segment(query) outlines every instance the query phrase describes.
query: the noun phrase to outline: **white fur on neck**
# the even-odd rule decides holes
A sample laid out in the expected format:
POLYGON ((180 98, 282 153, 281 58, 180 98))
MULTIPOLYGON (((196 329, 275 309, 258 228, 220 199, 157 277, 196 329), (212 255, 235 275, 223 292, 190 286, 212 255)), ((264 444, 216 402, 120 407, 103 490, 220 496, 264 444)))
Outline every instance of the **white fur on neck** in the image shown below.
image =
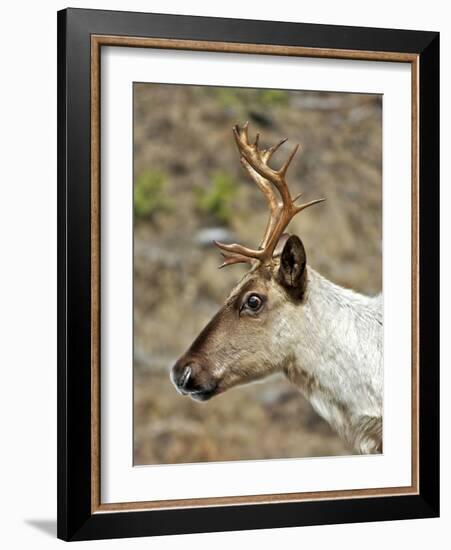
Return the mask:
POLYGON ((382 366, 382 296, 367 297, 335 285, 308 267, 306 293, 302 304, 289 303, 289 313, 278 320, 274 333, 279 345, 287 346, 283 355, 289 358, 283 369, 288 378, 301 390, 317 412, 351 445, 358 451, 363 453, 380 451, 382 432, 383 377, 382 366))

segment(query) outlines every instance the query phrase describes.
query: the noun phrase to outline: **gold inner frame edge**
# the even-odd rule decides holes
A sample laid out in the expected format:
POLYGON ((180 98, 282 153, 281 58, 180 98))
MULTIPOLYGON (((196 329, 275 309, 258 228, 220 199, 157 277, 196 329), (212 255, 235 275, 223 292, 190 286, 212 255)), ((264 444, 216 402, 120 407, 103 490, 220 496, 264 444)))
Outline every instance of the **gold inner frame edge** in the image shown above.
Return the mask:
POLYGON ((419 55, 397 52, 385 52, 241 43, 134 37, 107 35, 91 35, 91 99, 91 241, 91 513, 105 513, 122 511, 209 507, 214 506, 262 504, 288 502, 305 502, 315 500, 335 500, 345 498, 360 498, 409 495, 419 494, 419 297, 419 88, 419 55), (411 63, 411 121, 412 133, 411 137, 412 189, 411 195, 412 219, 411 225, 412 237, 412 375, 411 399, 412 403, 412 478, 410 486, 328 491, 237 496, 162 500, 135 502, 101 503, 100 478, 100 187, 101 183, 100 166, 100 86, 101 78, 100 55, 102 46, 132 47, 234 53, 339 59, 348 59, 411 63))

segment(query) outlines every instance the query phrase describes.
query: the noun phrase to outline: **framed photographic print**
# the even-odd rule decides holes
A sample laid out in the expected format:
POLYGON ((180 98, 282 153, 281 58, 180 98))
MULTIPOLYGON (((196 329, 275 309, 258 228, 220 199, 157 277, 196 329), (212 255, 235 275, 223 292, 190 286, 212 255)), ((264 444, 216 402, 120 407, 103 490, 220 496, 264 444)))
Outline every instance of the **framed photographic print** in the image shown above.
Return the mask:
POLYGON ((439 33, 139 13, 70 9, 58 13, 58 196, 59 206, 58 537, 75 540, 430 517, 439 514, 438 271, 439 33))

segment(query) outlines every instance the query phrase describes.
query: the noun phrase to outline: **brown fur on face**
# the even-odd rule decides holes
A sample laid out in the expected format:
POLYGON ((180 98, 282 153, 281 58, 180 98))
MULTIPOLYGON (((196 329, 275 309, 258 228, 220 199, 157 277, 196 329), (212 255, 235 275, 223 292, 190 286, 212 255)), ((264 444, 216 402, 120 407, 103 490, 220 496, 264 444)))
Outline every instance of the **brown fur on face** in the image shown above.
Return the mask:
POLYGON ((185 354, 178 360, 172 371, 172 379, 180 393, 189 395, 197 400, 205 400, 234 386, 258 380, 280 369, 284 361, 279 349, 274 349, 269 335, 273 333, 273 325, 280 325, 280 316, 283 306, 288 302, 301 304, 305 288, 305 253, 299 239, 288 238, 280 259, 275 259, 270 266, 262 265, 254 266, 233 290, 222 307, 202 331, 185 354), (252 300, 261 304, 256 312, 250 307, 252 300))
POLYGON ((268 364, 267 358, 262 357, 267 323, 268 323, 269 291, 269 278, 267 274, 261 275, 256 270, 247 274, 232 292, 222 307, 197 337, 190 348, 179 360, 173 368, 172 377, 176 384, 187 366, 191 367, 190 383, 184 388, 192 397, 204 400, 235 385, 248 382, 264 376, 271 372, 271 364, 261 372, 262 358, 268 364), (254 313, 246 307, 246 301, 251 296, 258 296, 262 303, 260 310, 254 313), (213 395, 200 393, 203 388, 207 389, 213 395))

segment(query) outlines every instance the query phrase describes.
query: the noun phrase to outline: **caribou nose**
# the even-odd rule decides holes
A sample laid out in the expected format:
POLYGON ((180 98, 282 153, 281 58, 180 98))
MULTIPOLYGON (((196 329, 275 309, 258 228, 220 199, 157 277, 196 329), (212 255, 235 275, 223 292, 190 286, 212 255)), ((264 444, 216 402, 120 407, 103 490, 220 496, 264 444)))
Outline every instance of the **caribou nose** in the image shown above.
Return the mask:
POLYGON ((192 364, 186 361, 186 359, 182 358, 176 363, 172 369, 171 374, 171 379, 174 385, 179 393, 186 394, 189 388, 188 386, 192 381, 194 375, 193 372, 192 364))
POLYGON ((178 382, 178 386, 182 389, 183 389, 187 386, 192 373, 192 368, 188 364, 183 370, 179 378, 178 382))

